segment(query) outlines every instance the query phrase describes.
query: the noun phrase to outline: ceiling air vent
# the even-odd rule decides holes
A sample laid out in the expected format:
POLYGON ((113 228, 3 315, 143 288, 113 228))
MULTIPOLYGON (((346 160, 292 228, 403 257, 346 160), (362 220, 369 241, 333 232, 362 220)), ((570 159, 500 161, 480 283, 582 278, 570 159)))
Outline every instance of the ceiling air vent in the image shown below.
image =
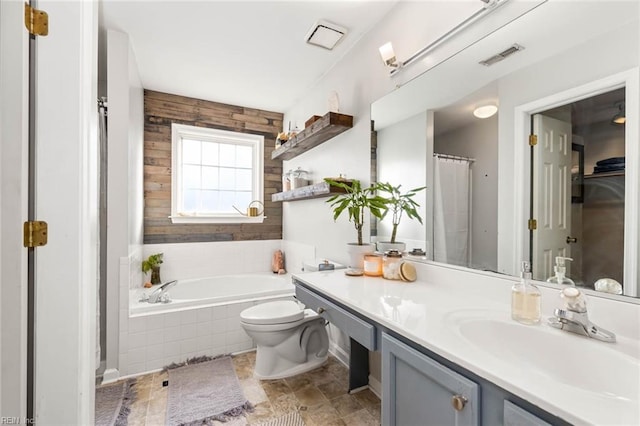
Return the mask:
POLYGON ((305 37, 305 41, 310 44, 315 45, 330 50, 334 48, 347 32, 346 29, 335 24, 323 20, 319 20, 314 24, 305 37))
POLYGON ((489 58, 479 62, 479 64, 486 66, 490 66, 496 63, 501 61, 515 53, 524 49, 524 47, 518 44, 513 44, 512 46, 505 50, 489 58))

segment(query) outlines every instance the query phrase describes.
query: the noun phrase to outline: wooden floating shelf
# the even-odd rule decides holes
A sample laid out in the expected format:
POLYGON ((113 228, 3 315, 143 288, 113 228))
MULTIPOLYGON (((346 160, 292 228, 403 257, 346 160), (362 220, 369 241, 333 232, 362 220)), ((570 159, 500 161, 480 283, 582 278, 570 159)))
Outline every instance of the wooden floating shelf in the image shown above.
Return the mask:
POLYGON ((332 186, 325 182, 319 183, 294 189, 294 190, 272 194, 272 202, 292 201, 317 198, 326 197, 339 193, 345 193, 344 189, 338 187, 332 186))
POLYGON ((353 117, 349 115, 329 112, 306 128, 284 144, 273 151, 271 157, 273 159, 289 160, 323 143, 328 140, 353 127, 353 117))

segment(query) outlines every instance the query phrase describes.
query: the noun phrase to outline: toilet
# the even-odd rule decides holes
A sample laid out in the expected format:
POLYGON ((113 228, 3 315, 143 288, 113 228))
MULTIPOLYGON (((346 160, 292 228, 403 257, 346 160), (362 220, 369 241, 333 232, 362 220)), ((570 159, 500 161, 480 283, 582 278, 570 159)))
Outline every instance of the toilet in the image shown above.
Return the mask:
POLYGON ((296 301, 273 301, 247 308, 240 313, 241 324, 246 333, 253 339, 257 346, 254 376, 260 379, 280 379, 309 371, 322 365, 327 359, 329 342, 324 319, 309 309, 301 309, 296 301))

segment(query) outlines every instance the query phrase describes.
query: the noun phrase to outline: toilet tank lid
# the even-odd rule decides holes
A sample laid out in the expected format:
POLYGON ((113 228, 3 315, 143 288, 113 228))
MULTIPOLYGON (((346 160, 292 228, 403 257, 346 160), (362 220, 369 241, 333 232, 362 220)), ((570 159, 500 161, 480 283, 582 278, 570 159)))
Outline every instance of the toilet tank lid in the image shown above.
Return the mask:
POLYGON ((274 301, 261 304, 248 308, 241 312, 240 317, 242 322, 253 324, 278 324, 298 321, 304 318, 304 312, 295 301, 274 301))

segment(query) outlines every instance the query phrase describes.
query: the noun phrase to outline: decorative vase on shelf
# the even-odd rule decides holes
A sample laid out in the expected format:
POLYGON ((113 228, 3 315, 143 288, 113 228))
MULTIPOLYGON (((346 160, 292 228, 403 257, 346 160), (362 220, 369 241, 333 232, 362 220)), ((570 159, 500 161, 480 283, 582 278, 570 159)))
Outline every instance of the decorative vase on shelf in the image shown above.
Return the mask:
POLYGON ((160 276, 160 266, 153 266, 151 270, 151 275, 150 280, 151 284, 159 284, 162 282, 160 276))

